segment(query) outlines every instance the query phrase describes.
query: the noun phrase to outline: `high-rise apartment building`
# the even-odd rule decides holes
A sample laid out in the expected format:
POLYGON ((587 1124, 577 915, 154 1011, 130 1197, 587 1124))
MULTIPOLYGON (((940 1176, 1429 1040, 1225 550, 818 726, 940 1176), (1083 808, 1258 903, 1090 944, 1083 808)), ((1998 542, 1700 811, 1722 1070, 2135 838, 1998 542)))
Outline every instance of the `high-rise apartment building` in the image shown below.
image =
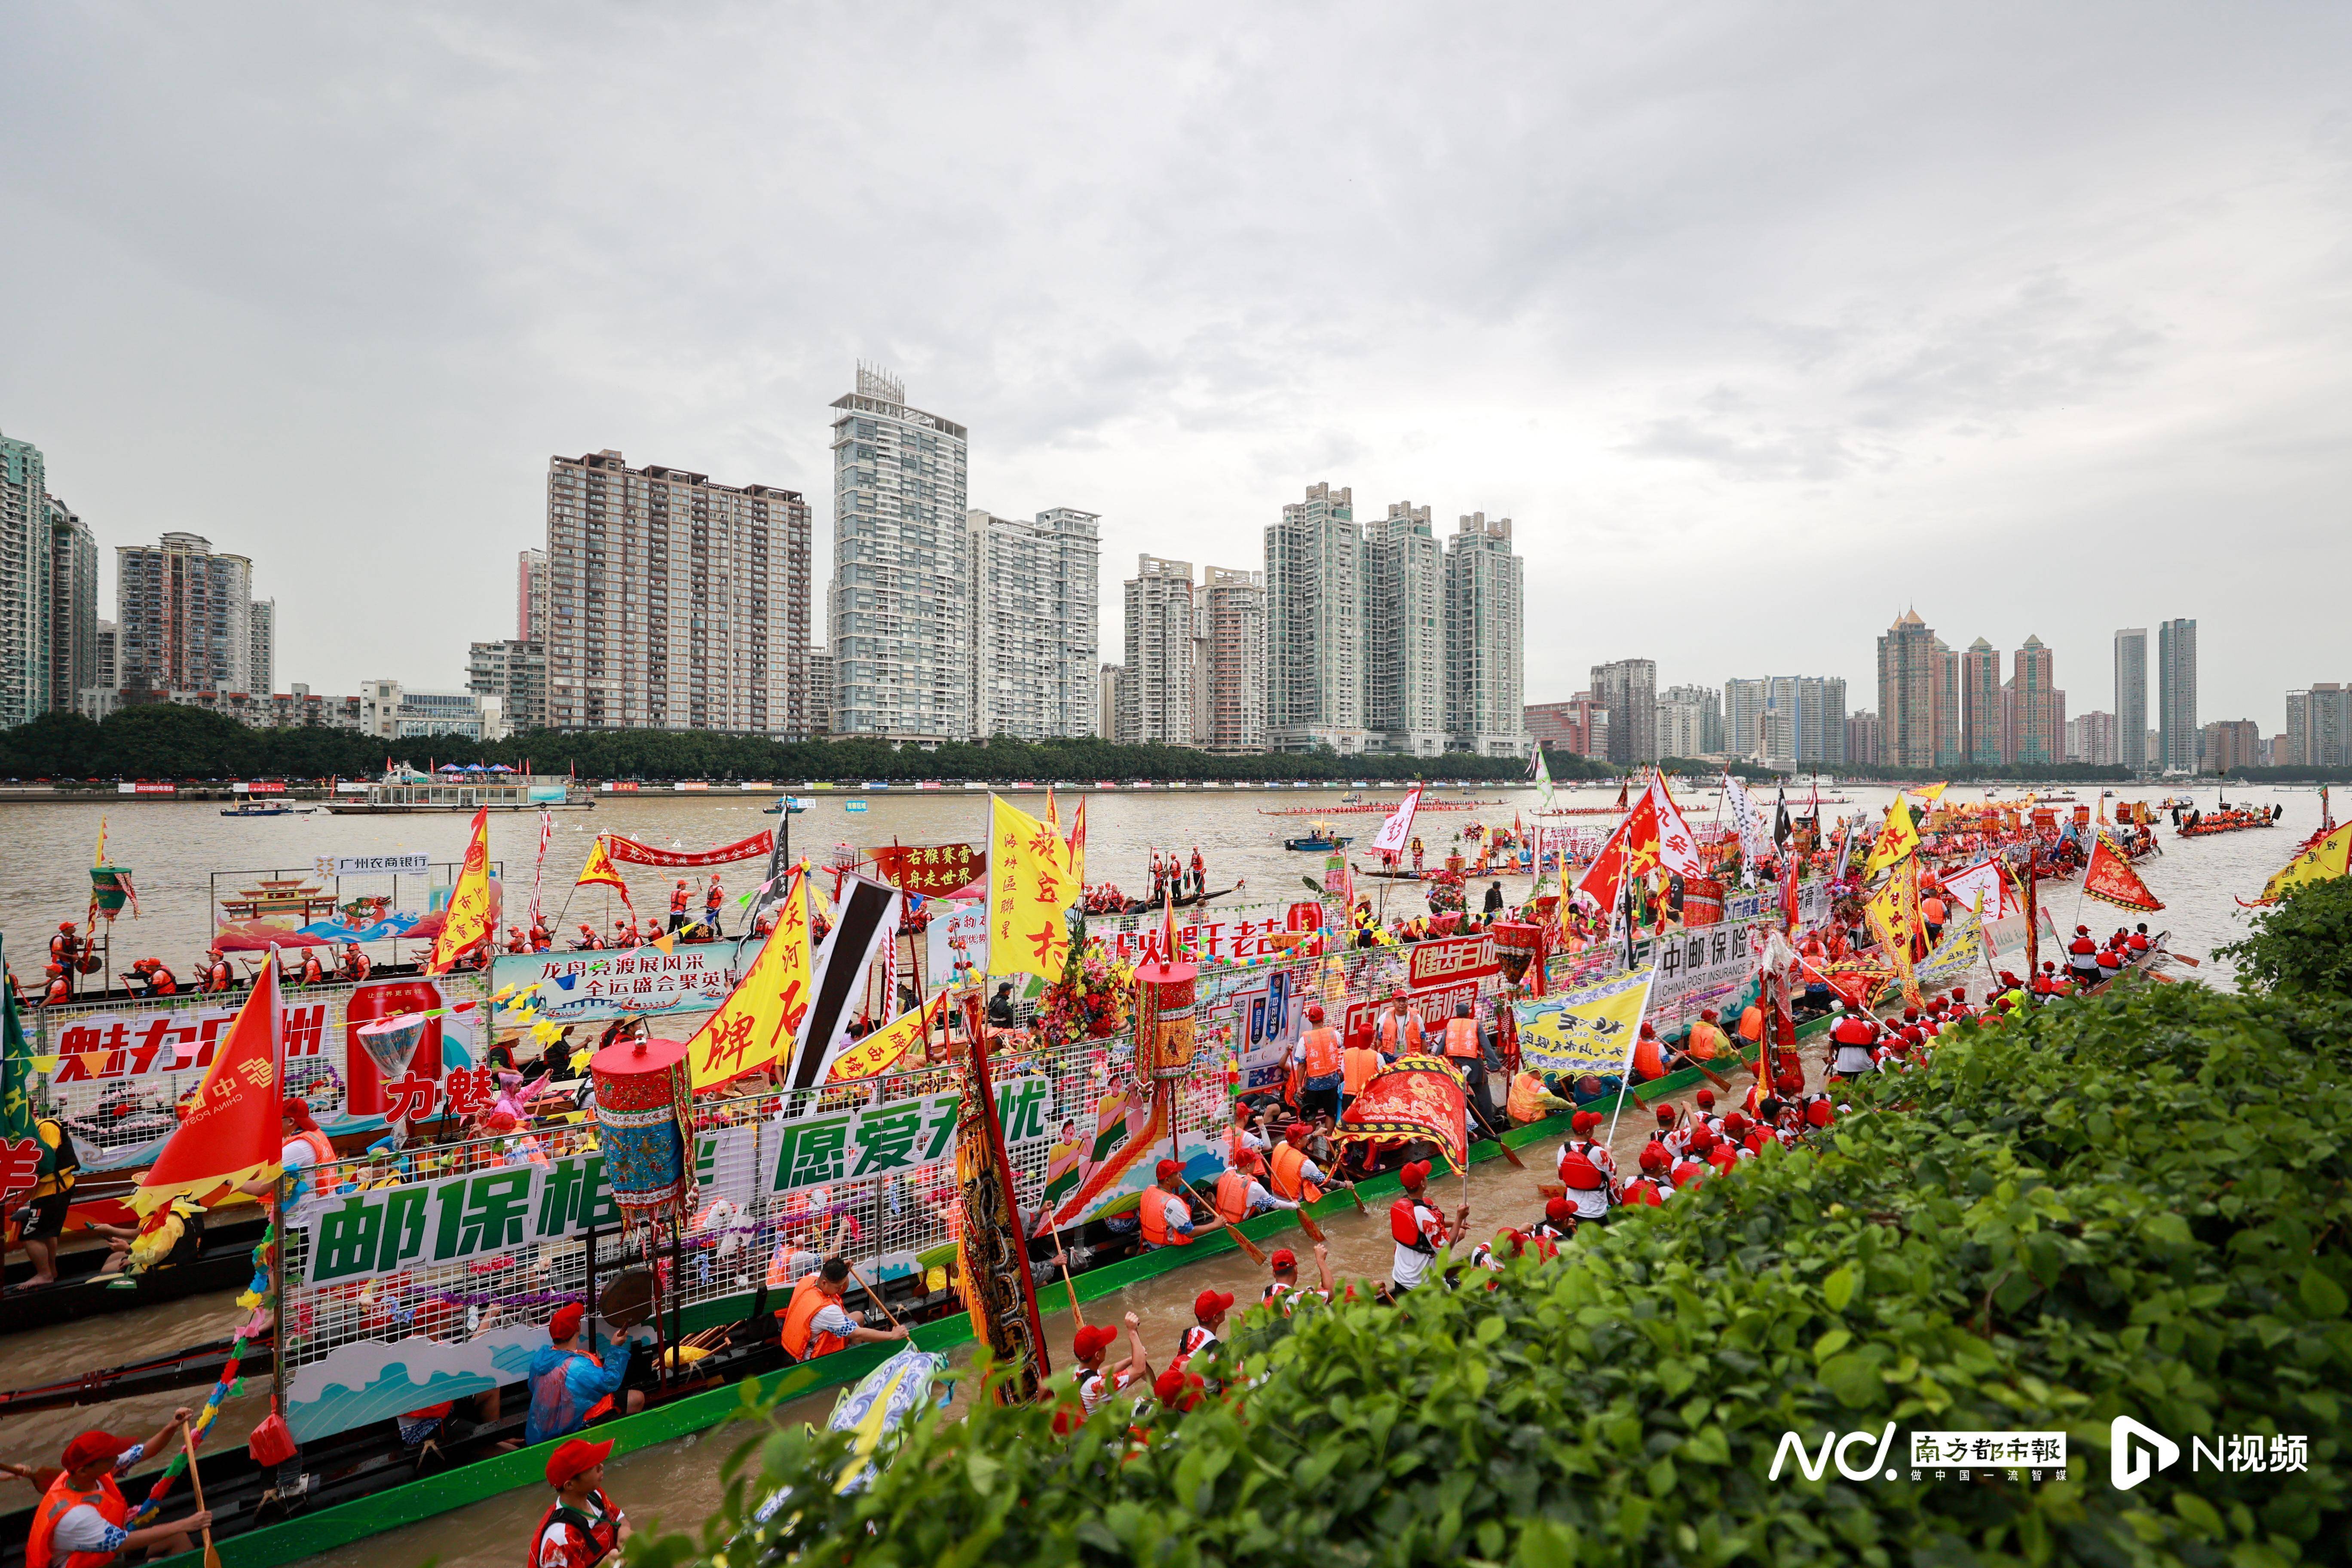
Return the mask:
POLYGON ((1949 767, 1965 760, 1959 654, 1938 638, 1934 645, 1936 696, 1934 724, 1938 767, 1949 767))
POLYGON ((1845 749, 1848 763, 1863 765, 1877 765, 1883 761, 1882 742, 1883 731, 1879 715, 1866 710, 1853 710, 1847 718, 1845 723, 1845 749))
POLYGON ((1122 666, 1106 663, 1101 668, 1098 684, 1098 736, 1115 742, 1118 737, 1118 723, 1124 672, 1122 666))
POLYGON ((549 554, 544 549, 526 549, 518 552, 515 641, 544 641, 547 629, 549 554))
POLYGON ((48 705, 52 710, 77 711, 82 689, 92 685, 95 679, 99 553, 93 532, 58 497, 46 497, 48 524, 48 705))
POLYGON ((473 694, 498 698, 503 725, 510 733, 545 728, 547 706, 547 656, 544 643, 516 638, 473 642, 468 646, 467 690, 473 694))
POLYGON ((1590 757, 1601 756, 1605 751, 1605 710, 1591 691, 1578 692, 1568 701, 1526 705, 1523 710, 1523 725, 1534 742, 1547 750, 1590 757))
POLYGON ((1765 728, 1765 713, 1769 701, 1769 682, 1759 679, 1730 678, 1724 688, 1724 750, 1734 760, 1757 762, 1763 756, 1769 742, 1765 728))
POLYGON ((2118 745, 2116 716, 2101 710, 2094 710, 2071 718, 2066 724, 2067 738, 2065 762, 2094 766, 2117 766, 2118 745))
POLYGON ((1308 488, 1302 501, 1284 505, 1280 521, 1265 529, 1267 727, 1270 747, 1293 752, 1326 747, 1342 753, 1360 752, 1369 742, 1365 710, 1364 539, 1353 517, 1351 489, 1318 483, 1308 488))
POLYGON ((1118 686, 1116 740, 1124 744, 1194 744, 1194 694, 1196 615, 1191 563, 1139 555, 1137 575, 1124 584, 1124 662, 1118 686))
MULTIPOLYGON (((1933 769, 1939 763, 1939 678, 1948 652, 1914 610, 1906 610, 1877 641, 1879 713, 1882 729, 1882 763, 1898 768, 1933 769)), ((1952 660, 1954 688, 1958 688, 1957 659, 1952 660)))
POLYGON ((248 686, 253 695, 273 694, 275 669, 275 599, 254 599, 248 606, 248 686))
POLYGON ((1430 508, 1403 501, 1390 504, 1387 518, 1365 523, 1363 553, 1365 669, 1364 723, 1374 749, 1411 756, 1437 756, 1445 751, 1448 705, 1448 576, 1445 554, 1433 531, 1430 508))
POLYGON ((1702 686, 1685 685, 1668 688, 1659 694, 1656 710, 1658 728, 1657 748, 1660 757, 1689 759, 1718 754, 1723 749, 1724 726, 1721 694, 1702 686))
POLYGON ((1726 693, 1727 742, 1734 755, 1781 772, 1811 771, 1835 766, 1847 760, 1845 688, 1843 678, 1793 676, 1727 680, 1726 693))
POLYGON ((2117 736, 2117 764, 2129 767, 2136 773, 2145 771, 2148 759, 2141 752, 2137 740, 2147 729, 2147 636, 2146 628, 2121 628, 2113 635, 2115 724, 2117 736))
POLYGON ((2048 766, 2064 760, 2065 721, 2063 692, 2054 688, 2054 662, 2053 653, 2036 636, 2030 635, 2024 645, 2013 655, 2011 686, 2013 690, 2014 740, 2006 749, 2006 761, 2020 766, 2048 766))
POLYGON ((118 626, 112 619, 97 619, 93 641, 93 666, 91 680, 78 694, 78 711, 95 721, 101 721, 120 704, 120 680, 117 656, 118 626))
POLYGON ((1591 689, 1607 714, 1607 759, 1613 763, 1630 764, 1656 760, 1656 668, 1654 660, 1635 658, 1591 667, 1591 689))
POLYGON ((859 363, 855 392, 836 400, 832 445, 835 461, 835 571, 828 604, 828 646, 835 660, 834 730, 836 734, 929 742, 968 738, 975 733, 971 674, 973 628, 967 515, 968 431, 961 426, 908 405, 903 384, 887 373, 859 363))
POLYGON ((1029 741, 1090 735, 1096 721, 1099 582, 1097 515, 1066 508, 1039 512, 1034 521, 1002 518, 977 508, 967 511, 967 553, 971 565, 972 714, 981 737, 1005 735, 1029 741))
POLYGON ((2198 718, 2197 622, 2192 618, 2167 620, 2159 624, 2157 658, 2158 729, 2160 738, 2159 765, 2166 771, 2196 771, 2201 763, 2203 738, 2198 718))
POLYGON ((49 709, 51 607, 50 535, 45 460, 40 447, 0 434, 0 729, 28 721, 49 709))
POLYGON ((156 546, 117 546, 118 658, 126 701, 175 692, 251 692, 251 563, 246 556, 214 552, 208 539, 176 531, 163 534, 156 546))
POLYGON ((806 734, 805 680, 809 608, 809 510, 800 493, 768 485, 716 485, 704 474, 667 467, 628 468, 620 452, 607 449, 574 458, 551 457, 548 477, 547 724, 557 730, 620 729, 712 730, 795 739, 806 734))
POLYGON ((1997 766, 2005 762, 2001 656, 1986 638, 1979 637, 1961 654, 1960 669, 1963 753, 1969 763, 1997 766))
POLYGON ((811 648, 807 661, 805 714, 808 734, 813 738, 828 737, 832 732, 832 703, 835 688, 833 660, 829 650, 823 647, 811 648))
POLYGON ((1446 707, 1445 723, 1452 749, 1483 756, 1522 756, 1528 749, 1524 722, 1524 563, 1514 552, 1510 518, 1487 519, 1482 511, 1460 516, 1456 531, 1446 542, 1444 601, 1446 707))
POLYGON ((2259 725, 2250 720, 2211 721, 2200 728, 2200 772, 2210 773, 2222 773, 2264 765, 2262 755, 2263 742, 2259 725))
POLYGON ((1195 595, 1202 655, 1196 679, 1202 721, 1197 731, 1198 742, 1211 751, 1224 753, 1257 752, 1266 749, 1265 592, 1264 573, 1208 565, 1195 595))
POLYGON ((2338 767, 2352 765, 2352 683, 2315 682, 2309 688, 2288 691, 2285 700, 2285 723, 2273 766, 2338 767))

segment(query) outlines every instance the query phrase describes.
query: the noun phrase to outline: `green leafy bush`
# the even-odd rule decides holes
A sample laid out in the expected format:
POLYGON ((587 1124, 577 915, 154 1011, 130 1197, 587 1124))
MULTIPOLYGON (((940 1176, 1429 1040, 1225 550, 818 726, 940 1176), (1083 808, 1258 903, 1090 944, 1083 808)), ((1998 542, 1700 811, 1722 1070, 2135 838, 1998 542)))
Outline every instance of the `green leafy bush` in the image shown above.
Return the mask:
POLYGON ((2238 965, 2242 983, 2267 991, 2352 994, 2352 878, 2302 885, 2278 904, 2255 918, 2252 932, 2246 939, 2218 950, 2238 965))
POLYGON ((789 1432, 756 1447, 765 1479, 738 1490, 793 1489, 780 1517, 745 1537, 734 1505, 695 1543, 676 1537, 634 1557, 645 1568, 688 1556, 833 1564, 1311 1563, 1317 1564, 2104 1563, 2266 1564, 2347 1561, 2345 1402, 2352 1394, 2348 1063, 2352 1009, 2341 997, 2249 997, 2154 986, 2055 1005, 2008 1026, 1948 1032, 1932 1070, 1873 1084, 1814 1151, 1769 1151, 1734 1175, 1584 1238, 1557 1264, 1517 1263, 1494 1289, 1421 1290, 1395 1311, 1363 1303, 1246 1321, 1233 1347, 1246 1367, 1226 1397, 1141 1421, 1149 1443, 1130 1453, 1124 1402, 1059 1440, 1048 1409, 979 1406, 963 1421, 921 1421, 874 1485, 836 1496, 847 1440, 789 1432), (2068 1473, 2036 1484, 2002 1469, 1913 1479, 1904 1429, 2067 1431, 2068 1473), (1816 1452, 1824 1436, 1892 1424, 1895 1479, 1769 1477, 1785 1433, 1816 1452), (2306 1436, 2307 1469, 2284 1473, 2192 1473, 2189 1441, 2243 1435, 2306 1436), (2109 1420, 2128 1415, 2182 1444, 2182 1460, 2129 1491, 2108 1479, 2109 1420))

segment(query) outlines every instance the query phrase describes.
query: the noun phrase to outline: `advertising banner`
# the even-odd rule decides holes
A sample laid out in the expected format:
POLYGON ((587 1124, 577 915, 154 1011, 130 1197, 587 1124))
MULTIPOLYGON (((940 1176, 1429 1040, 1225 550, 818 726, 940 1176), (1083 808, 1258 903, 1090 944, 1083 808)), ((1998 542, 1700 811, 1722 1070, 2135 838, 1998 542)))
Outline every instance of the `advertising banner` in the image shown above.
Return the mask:
POLYGON ((765 828, 736 843, 704 851, 667 850, 645 844, 618 834, 603 835, 613 859, 626 863, 671 868, 703 868, 768 857, 773 848, 773 832, 765 828))
POLYGON ((540 984, 537 1003, 546 1017, 560 1025, 631 1016, 703 1014, 716 1009, 740 978, 742 965, 757 955, 759 942, 740 938, 703 942, 675 942, 667 953, 651 945, 625 949, 497 955, 492 963, 493 990, 540 984))
POLYGON ((1408 973, 1410 988, 1418 991, 1476 980, 1500 972, 1492 934, 1480 935, 1414 942, 1410 949, 1408 973))
POLYGON ((953 895, 986 873, 987 853, 968 844, 952 843, 934 846, 883 846, 868 848, 880 878, 908 893, 929 898, 953 895))

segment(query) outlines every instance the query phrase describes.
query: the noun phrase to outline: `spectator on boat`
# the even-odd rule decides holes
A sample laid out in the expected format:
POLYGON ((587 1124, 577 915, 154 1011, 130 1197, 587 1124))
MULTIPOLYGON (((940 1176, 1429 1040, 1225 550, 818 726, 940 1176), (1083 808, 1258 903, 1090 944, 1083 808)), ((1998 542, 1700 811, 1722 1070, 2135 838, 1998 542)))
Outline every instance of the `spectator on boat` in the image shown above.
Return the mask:
POLYGON ((1013 985, 1011 982, 1002 982, 989 1002, 987 1008, 987 1020, 990 1027, 1008 1029, 1018 1027, 1019 1021, 1013 998, 1013 985))
POLYGON ((845 1258, 827 1258, 820 1268, 800 1278, 786 1306, 778 1311, 782 1346, 797 1361, 806 1361, 855 1344, 906 1340, 909 1335, 902 1325, 885 1330, 866 1327, 849 1316, 842 1303, 850 1270, 845 1258))
POLYGON ((577 1432, 588 1423, 620 1409, 632 1415, 643 1407, 643 1390, 624 1388, 632 1345, 625 1339, 612 1347, 613 1366, 583 1343, 584 1311, 579 1303, 566 1303, 557 1310, 548 1326, 551 1342, 535 1352, 527 1373, 530 1397, 524 1435, 526 1446, 577 1432))
POLYGON ((207 1529, 214 1516, 204 1509, 176 1521, 133 1530, 124 1528, 131 1509, 116 1480, 150 1452, 163 1449, 193 1416, 190 1408, 181 1406, 161 1430, 143 1443, 133 1443, 97 1429, 82 1432, 63 1450, 61 1473, 51 1482, 35 1510, 26 1552, 26 1568, 53 1568, 62 1553, 64 1568, 103 1568, 125 1552, 161 1558, 192 1550, 191 1534, 207 1529))
POLYGON ((625 1513, 602 1489, 605 1462, 614 1445, 574 1438, 559 1445, 547 1461, 545 1475, 557 1496, 538 1524, 527 1558, 527 1568, 592 1568, 614 1554, 634 1531, 625 1513))
POLYGON ((1506 907, 1506 901, 1498 880, 1491 881, 1483 901, 1483 913, 1490 919, 1502 913, 1506 907))

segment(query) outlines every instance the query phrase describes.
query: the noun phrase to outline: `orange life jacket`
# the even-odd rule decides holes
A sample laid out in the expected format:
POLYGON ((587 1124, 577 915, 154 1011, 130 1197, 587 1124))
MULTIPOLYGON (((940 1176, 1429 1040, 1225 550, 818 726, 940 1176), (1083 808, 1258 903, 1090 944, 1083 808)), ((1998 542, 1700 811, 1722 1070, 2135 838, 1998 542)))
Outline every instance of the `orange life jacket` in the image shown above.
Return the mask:
POLYGON ((1475 1020, 1471 1018, 1454 1017, 1445 1022, 1444 1053, 1448 1058, 1458 1059, 1474 1059, 1479 1056, 1475 1020))
POLYGON ((1143 1237, 1148 1244, 1156 1247, 1192 1245, 1193 1237, 1186 1233, 1171 1229, 1168 1224, 1165 1199, 1171 1195, 1156 1184, 1145 1190, 1139 1213, 1143 1237))
POLYGON ((1343 1092, 1351 1098, 1361 1092, 1365 1086, 1380 1070, 1381 1064, 1380 1053, 1370 1047, 1348 1047, 1343 1053, 1343 1092))
POLYGON ((1658 1039, 1653 1035, 1643 1035, 1637 1038, 1633 1058, 1635 1075, 1644 1081, 1654 1080, 1665 1075, 1665 1068, 1658 1039))
POLYGON ((1307 1163, 1306 1154, 1285 1142, 1273 1149, 1271 1162, 1272 1185, 1277 1195, 1291 1201, 1314 1202, 1323 1195, 1322 1189, 1304 1181, 1300 1171, 1307 1163))
POLYGON ((1390 1055, 1404 1054, 1408 1050, 1418 1052, 1423 1046, 1424 1032, 1419 1016, 1408 1010, 1402 1014, 1391 1016, 1383 1019, 1381 1025, 1381 1040, 1390 1055))
MULTIPOLYGON (((58 1522, 72 1509, 87 1504, 93 1506, 107 1523, 121 1528, 129 1517, 129 1506, 110 1474, 101 1476, 95 1486, 86 1490, 74 1489, 68 1476, 60 1474, 52 1483, 37 1505, 26 1547, 26 1568, 51 1568, 53 1558, 52 1540, 58 1522)), ((75 1552, 66 1557, 63 1568, 104 1568, 115 1560, 116 1553, 75 1552)))
POLYGON ((1248 1216, 1248 1191, 1251 1179, 1247 1174, 1237 1170, 1230 1170, 1220 1176, 1215 1188, 1215 1207, 1220 1215, 1230 1224, 1237 1224, 1248 1216))
POLYGON ((1759 1043, 1763 1038, 1765 1027, 1764 1015, 1759 1005, 1751 1004, 1743 1012, 1738 1027, 1740 1037, 1751 1043, 1759 1043))
POLYGON ((830 1331, 813 1330, 813 1318, 825 1306, 834 1304, 834 1299, 821 1289, 822 1276, 814 1270, 797 1280, 788 1305, 778 1312, 782 1324, 782 1346, 799 1362, 842 1349, 850 1342, 830 1331))
POLYGON ((1327 1025, 1310 1028, 1303 1037, 1304 1070, 1308 1079, 1326 1078, 1342 1072, 1340 1037, 1336 1030, 1327 1025))
POLYGON ((1693 1025, 1688 1042, 1688 1054, 1698 1060, 1713 1060, 1720 1054, 1727 1054, 1730 1049, 1728 1039, 1717 1026, 1702 1019, 1693 1025))

